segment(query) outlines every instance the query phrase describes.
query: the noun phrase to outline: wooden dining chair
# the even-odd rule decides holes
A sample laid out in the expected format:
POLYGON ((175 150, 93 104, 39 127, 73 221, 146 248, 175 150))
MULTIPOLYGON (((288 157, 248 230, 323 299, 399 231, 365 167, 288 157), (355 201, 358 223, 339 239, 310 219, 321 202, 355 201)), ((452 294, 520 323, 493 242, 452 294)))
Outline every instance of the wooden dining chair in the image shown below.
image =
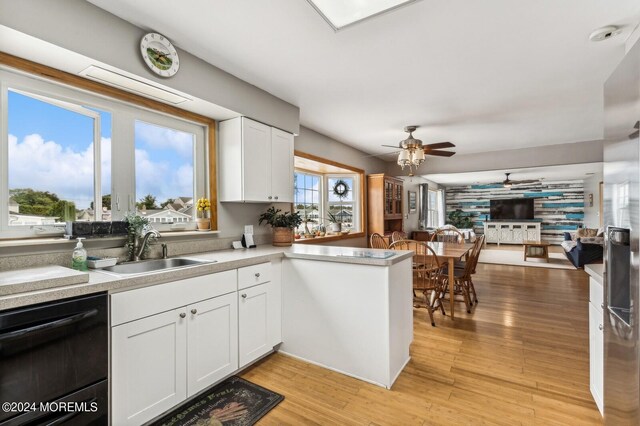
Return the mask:
POLYGON ((456 243, 460 244, 464 244, 465 240, 464 236, 458 229, 451 227, 449 228, 440 228, 435 231, 431 238, 431 241, 438 242, 456 243))
POLYGON ((445 263, 440 261, 435 252, 426 242, 410 240, 401 240, 395 242, 390 245, 390 249, 401 250, 409 250, 414 252, 413 261, 413 286, 414 308, 426 307, 431 323, 435 328, 434 311, 439 309, 443 315, 446 315, 443 301, 444 297, 443 278, 445 263))
POLYGON ((391 235, 391 241, 392 243, 403 240, 407 240, 406 235, 404 232, 397 231, 393 231, 391 235))
POLYGON ((473 297, 473 302, 477 304, 478 300, 475 288, 473 281, 473 276, 476 272, 476 269, 480 254, 484 246, 485 239, 485 235, 481 235, 476 241, 469 260, 473 262, 472 266, 471 275, 469 281, 469 289, 470 293, 473 297))
POLYGON ((483 235, 477 238, 467 260, 456 262, 455 267, 458 274, 462 273, 468 265, 471 269, 468 279, 468 281, 465 281, 468 291, 470 304, 472 305, 478 302, 477 296, 473 280, 473 276, 476 272, 476 268, 481 251, 484 246, 485 236, 483 235))
POLYGON ((387 249, 389 248, 389 244, 388 244, 386 239, 381 235, 377 233, 373 233, 370 237, 370 244, 371 248, 382 249, 387 249))
POLYGON ((461 302, 465 304, 468 313, 471 313, 472 302, 470 294, 471 278, 473 267, 473 262, 470 255, 468 260, 463 264, 464 268, 454 268, 454 283, 449 282, 448 269, 445 268, 445 271, 442 278, 444 295, 445 298, 450 297, 450 286, 453 286, 453 293, 454 301, 461 302), (459 296, 462 298, 457 298, 459 296))

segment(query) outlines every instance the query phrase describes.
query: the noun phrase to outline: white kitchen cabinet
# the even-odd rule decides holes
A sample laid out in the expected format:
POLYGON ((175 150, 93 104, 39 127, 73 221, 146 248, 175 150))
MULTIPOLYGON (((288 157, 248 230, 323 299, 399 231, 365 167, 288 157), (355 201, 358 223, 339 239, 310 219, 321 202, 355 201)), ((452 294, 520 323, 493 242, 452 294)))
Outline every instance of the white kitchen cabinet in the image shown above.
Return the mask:
POLYGON ((593 278, 590 278, 589 328, 589 343, 590 365, 590 389, 595 402, 602 415, 603 411, 604 362, 604 354, 603 315, 602 304, 603 298, 602 285, 593 278))
POLYGON ((271 128, 271 193, 275 201, 280 202, 293 202, 294 189, 293 186, 294 162, 294 135, 275 128, 271 128))
POLYGON ((240 291, 238 314, 239 322, 239 364, 241 368, 271 351, 275 345, 281 343, 281 287, 279 282, 273 281, 247 288, 240 291))
POLYGON ((112 370, 111 374, 112 396, 112 425, 139 425, 180 403, 187 397, 187 321, 186 308, 180 308, 151 316, 117 326, 112 328, 112 370))
POLYGON ((187 307, 187 313, 189 320, 187 324, 187 370, 188 396, 193 395, 206 388, 234 372, 238 369, 238 347, 237 292, 203 301, 187 307))
POLYGON ((291 134, 244 117, 240 117, 233 119, 220 122, 219 129, 220 160, 219 162, 220 176, 219 199, 224 202, 293 202, 293 163, 294 157, 293 150, 294 138, 291 134))

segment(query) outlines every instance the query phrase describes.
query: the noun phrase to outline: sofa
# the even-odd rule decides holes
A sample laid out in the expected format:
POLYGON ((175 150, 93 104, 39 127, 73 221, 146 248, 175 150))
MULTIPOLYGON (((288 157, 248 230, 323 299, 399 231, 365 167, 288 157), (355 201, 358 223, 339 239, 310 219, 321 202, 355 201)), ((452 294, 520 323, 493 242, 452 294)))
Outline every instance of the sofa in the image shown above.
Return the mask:
POLYGON ((582 268, 586 264, 598 262, 602 262, 603 258, 604 239, 602 236, 590 237, 577 237, 568 232, 565 231, 562 246, 569 261, 577 268, 582 268))

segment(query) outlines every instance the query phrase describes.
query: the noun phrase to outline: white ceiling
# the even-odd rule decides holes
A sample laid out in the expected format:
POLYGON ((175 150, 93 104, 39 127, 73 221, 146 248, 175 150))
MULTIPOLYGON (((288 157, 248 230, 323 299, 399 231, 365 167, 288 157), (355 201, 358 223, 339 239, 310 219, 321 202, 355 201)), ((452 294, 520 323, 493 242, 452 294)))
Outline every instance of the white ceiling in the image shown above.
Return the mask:
POLYGON ((543 180, 546 182, 576 180, 583 180, 593 175, 602 175, 603 163, 583 163, 568 165, 513 169, 460 173, 427 174, 422 177, 445 186, 460 186, 476 184, 485 184, 501 182, 505 180, 505 173, 510 172, 510 180, 543 180))
POLYGON ((386 152, 379 144, 394 144, 404 138, 403 125, 422 125, 415 135, 426 143, 449 140, 457 145, 459 154, 601 139, 603 130, 602 85, 624 53, 624 42, 640 19, 639 0, 484 0, 422 0, 339 31, 335 33, 306 0, 190 0, 177 3, 171 0, 88 0, 94 4, 141 27, 163 33, 179 47, 301 108, 301 124, 370 153, 386 152), (588 42, 588 36, 595 28, 613 24, 626 26, 620 37, 598 43, 588 42))

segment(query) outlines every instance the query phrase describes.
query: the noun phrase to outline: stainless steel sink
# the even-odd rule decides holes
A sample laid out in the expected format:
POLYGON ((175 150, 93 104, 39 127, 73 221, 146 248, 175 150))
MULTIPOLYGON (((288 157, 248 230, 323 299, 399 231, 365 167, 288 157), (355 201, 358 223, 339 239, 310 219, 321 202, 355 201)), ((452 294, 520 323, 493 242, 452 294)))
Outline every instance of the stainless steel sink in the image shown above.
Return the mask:
POLYGON ((170 269, 182 268, 185 267, 211 263, 216 261, 209 261, 187 258, 170 258, 168 259, 157 259, 134 262, 124 263, 108 267, 102 268, 101 271, 118 275, 129 275, 140 274, 170 269))

